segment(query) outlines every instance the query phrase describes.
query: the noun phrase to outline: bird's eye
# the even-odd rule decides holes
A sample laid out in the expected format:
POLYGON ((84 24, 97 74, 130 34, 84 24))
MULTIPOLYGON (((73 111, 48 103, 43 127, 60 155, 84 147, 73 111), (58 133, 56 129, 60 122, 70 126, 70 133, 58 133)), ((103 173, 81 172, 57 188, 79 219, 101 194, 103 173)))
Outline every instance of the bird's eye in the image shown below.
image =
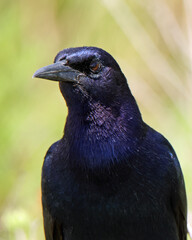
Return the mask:
POLYGON ((101 64, 98 62, 92 62, 89 67, 90 67, 91 72, 95 73, 99 71, 101 67, 101 64))
POLYGON ((67 57, 62 57, 62 58, 58 60, 61 61, 65 64, 63 65, 69 65, 69 61, 65 58, 67 57))
POLYGON ((65 59, 65 65, 69 65, 69 60, 65 59))

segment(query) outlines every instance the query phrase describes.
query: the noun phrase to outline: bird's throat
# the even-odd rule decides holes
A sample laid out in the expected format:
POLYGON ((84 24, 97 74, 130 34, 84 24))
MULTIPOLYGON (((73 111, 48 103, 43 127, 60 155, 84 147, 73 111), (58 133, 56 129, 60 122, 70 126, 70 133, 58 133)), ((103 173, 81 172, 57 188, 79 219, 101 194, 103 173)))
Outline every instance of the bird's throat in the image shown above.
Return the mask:
POLYGON ((139 131, 140 124, 137 119, 135 122, 135 117, 130 114, 126 115, 127 111, 122 107, 116 108, 108 108, 98 103, 91 107, 93 108, 86 114, 80 115, 74 111, 69 112, 65 128, 65 132, 64 137, 68 142, 71 149, 72 154, 71 159, 77 162, 73 164, 81 164, 91 168, 104 166, 108 166, 118 160, 119 162, 123 157, 124 155, 131 154, 134 152, 135 147, 134 143, 138 142, 137 141, 137 134, 134 133, 139 131))

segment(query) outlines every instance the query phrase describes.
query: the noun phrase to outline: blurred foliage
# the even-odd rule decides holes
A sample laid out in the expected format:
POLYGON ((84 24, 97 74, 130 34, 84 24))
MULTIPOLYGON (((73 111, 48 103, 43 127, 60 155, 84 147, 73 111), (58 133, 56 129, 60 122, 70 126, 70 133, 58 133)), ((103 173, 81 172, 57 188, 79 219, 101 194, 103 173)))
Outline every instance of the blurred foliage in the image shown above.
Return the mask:
POLYGON ((79 46, 97 46, 103 48, 112 54, 119 63, 139 104, 144 120, 167 137, 174 147, 180 160, 185 177, 189 209, 192 209, 192 165, 191 161, 192 151, 192 113, 191 109, 192 103, 192 4, 191 0, 180 1, 174 0, 145 0, 99 0, 95 1, 65 0, 14 1, 8 0, 0 0, 0 44, 1 48, 0 61, 0 128, 0 183, 0 239, 13 240, 32 240, 44 238, 43 231, 40 182, 41 178, 41 168, 46 150, 51 144, 62 136, 62 131, 67 113, 67 109, 56 83, 38 79, 31 78, 35 70, 51 62, 58 51, 64 48, 79 46))

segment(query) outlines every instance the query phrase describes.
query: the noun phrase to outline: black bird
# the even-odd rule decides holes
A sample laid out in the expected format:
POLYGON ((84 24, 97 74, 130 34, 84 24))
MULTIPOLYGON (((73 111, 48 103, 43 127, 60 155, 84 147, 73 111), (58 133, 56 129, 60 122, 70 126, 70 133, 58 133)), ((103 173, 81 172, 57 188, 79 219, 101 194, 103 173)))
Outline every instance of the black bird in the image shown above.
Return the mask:
POLYGON ((182 172, 177 157, 170 143, 159 133, 150 127, 143 121, 136 102, 127 84, 126 79, 117 63, 110 54, 101 49, 94 47, 79 47, 66 49, 58 53, 53 64, 40 69, 33 75, 35 77, 59 81, 60 90, 66 101, 68 108, 68 115, 62 139, 53 144, 48 151, 45 158, 42 171, 42 198, 45 236, 47 240, 186 240, 187 229, 186 216, 187 209, 185 187, 182 172))

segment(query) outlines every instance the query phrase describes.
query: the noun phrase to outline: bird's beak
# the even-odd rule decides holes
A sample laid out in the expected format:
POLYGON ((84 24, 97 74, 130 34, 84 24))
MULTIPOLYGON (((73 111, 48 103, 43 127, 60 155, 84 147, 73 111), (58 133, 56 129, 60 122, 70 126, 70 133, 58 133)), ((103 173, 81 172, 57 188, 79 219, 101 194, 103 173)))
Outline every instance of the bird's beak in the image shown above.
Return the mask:
POLYGON ((78 76, 80 73, 79 71, 74 69, 70 67, 65 65, 66 61, 61 61, 56 63, 55 63, 41 68, 36 71, 33 76, 33 78, 41 78, 56 81, 73 82, 77 82, 78 76))

